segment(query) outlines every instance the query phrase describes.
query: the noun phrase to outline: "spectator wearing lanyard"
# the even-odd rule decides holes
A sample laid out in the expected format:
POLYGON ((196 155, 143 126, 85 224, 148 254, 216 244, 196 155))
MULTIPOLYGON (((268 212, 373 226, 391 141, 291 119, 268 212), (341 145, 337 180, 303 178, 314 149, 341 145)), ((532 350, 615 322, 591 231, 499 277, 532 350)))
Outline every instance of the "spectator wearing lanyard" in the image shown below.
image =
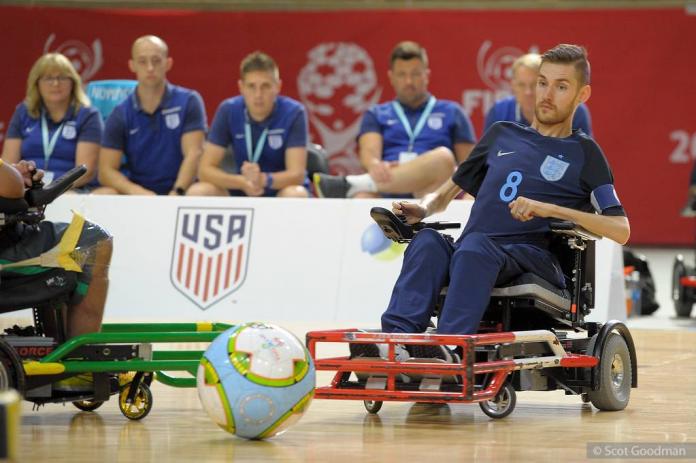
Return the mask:
POLYGON ((263 52, 255 51, 241 61, 238 85, 241 95, 230 98, 222 102, 214 117, 199 169, 200 182, 189 188, 188 195, 292 197, 308 197, 308 181, 306 177, 307 143, 307 121, 305 109, 299 102, 279 94, 281 89, 278 66, 272 58, 263 52), (226 157, 232 157, 235 165, 230 171, 221 167, 226 157))
POLYGON ((104 194, 154 195, 184 195, 186 190, 193 183, 203 147, 206 127, 205 109, 200 95, 195 91, 171 84, 166 79, 166 73, 173 67, 173 59, 169 56, 167 44, 159 37, 149 35, 138 38, 133 44, 129 68, 136 76, 138 83, 135 91, 116 107, 107 120, 100 154, 99 179, 104 187, 94 192, 104 194), (125 155, 126 175, 121 171, 122 159, 125 155))
POLYGON ((435 190, 452 175, 456 164, 466 160, 475 142, 474 130, 469 119, 455 102, 435 98, 428 90, 430 72, 426 50, 415 42, 405 41, 396 45, 390 57, 389 79, 396 95, 395 100, 378 105, 368 110, 363 118, 358 139, 360 160, 367 173, 359 175, 337 176, 316 173, 313 179, 318 196, 335 198, 350 197, 377 197, 381 196, 400 197, 420 197, 435 190))
POLYGON ((83 192, 88 190, 90 182, 95 178, 99 148, 103 125, 98 111, 90 106, 90 102, 83 89, 81 79, 69 60, 64 55, 57 53, 49 53, 40 57, 31 68, 27 83, 26 100, 18 105, 10 121, 1 158, 12 165, 22 160, 31 161, 45 171, 44 182, 49 183, 77 165, 84 164, 89 171, 75 183, 76 191, 83 192))

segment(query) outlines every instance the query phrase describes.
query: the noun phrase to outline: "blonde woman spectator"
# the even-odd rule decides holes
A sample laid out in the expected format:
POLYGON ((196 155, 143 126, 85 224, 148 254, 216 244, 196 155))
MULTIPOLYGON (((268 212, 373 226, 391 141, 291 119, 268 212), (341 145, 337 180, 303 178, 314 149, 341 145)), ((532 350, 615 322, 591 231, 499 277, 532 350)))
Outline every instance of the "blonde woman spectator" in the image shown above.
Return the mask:
POLYGON ((85 191, 91 181, 95 178, 100 141, 103 129, 103 123, 97 110, 92 108, 83 88, 81 79, 69 60, 64 55, 57 53, 49 53, 40 57, 31 68, 27 82, 26 100, 18 105, 10 122, 1 158, 8 163, 15 164, 21 160, 32 161, 40 168, 45 170, 44 182, 49 183, 76 165, 83 164, 87 167, 87 173, 75 183, 76 189, 85 191))

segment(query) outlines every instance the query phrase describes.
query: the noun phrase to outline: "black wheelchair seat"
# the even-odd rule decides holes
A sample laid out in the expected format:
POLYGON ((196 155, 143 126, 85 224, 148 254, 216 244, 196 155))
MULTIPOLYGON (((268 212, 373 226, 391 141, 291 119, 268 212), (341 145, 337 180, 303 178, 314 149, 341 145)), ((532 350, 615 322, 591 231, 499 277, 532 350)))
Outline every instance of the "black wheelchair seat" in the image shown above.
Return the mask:
POLYGON ((36 307, 50 301, 67 300, 74 291, 77 284, 77 277, 76 273, 54 268, 37 274, 8 276, 7 272, 3 272, 2 283, 0 290, 0 313, 4 313, 36 307))

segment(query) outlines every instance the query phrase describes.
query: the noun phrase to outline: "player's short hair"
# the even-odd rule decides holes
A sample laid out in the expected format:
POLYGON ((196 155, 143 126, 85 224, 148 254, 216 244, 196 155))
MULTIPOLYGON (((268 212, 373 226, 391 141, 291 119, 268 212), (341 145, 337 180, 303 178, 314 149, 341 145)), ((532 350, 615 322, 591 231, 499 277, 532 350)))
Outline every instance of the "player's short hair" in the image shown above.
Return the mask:
POLYGON ((27 80, 27 89, 25 102, 29 115, 35 118, 39 118, 43 103, 38 87, 40 78, 50 73, 57 73, 68 76, 72 82, 71 99, 71 105, 74 106, 76 111, 83 107, 90 106, 90 101, 83 88, 81 78, 68 58, 62 54, 58 53, 46 53, 36 60, 30 71, 27 80))
POLYGON ((541 56, 537 53, 528 53, 520 56, 514 61, 511 69, 513 74, 513 76, 517 69, 521 67, 525 67, 537 72, 540 66, 541 62, 541 56))
POLYGON ((581 46, 570 44, 560 44, 545 52, 541 57, 541 64, 546 62, 558 64, 572 64, 575 68, 581 85, 585 85, 590 84, 590 64, 587 58, 587 52, 585 48, 581 46))
POLYGON ((271 73, 277 81, 279 78, 279 69, 277 64, 273 58, 267 54, 257 50, 249 54, 241 61, 240 68, 240 78, 243 79, 246 74, 250 72, 261 71, 271 73))
POLYGON ((392 51, 390 57, 390 68, 393 67, 395 60, 403 60, 420 59, 427 68, 428 64, 428 59, 426 50, 418 43, 411 41, 403 41, 398 43, 392 51))
POLYGON ((159 47, 165 57, 168 57, 168 45, 164 40, 157 36, 151 34, 138 37, 133 43, 131 49, 131 54, 132 58, 135 58, 135 52, 137 45, 138 45, 144 42, 149 42, 159 47))

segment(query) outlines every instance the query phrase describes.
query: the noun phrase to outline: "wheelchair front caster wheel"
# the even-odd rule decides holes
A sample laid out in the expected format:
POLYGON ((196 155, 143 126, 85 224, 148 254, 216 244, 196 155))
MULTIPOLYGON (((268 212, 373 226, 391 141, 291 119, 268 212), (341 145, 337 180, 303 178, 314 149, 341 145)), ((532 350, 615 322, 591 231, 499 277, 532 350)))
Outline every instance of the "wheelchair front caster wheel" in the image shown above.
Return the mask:
POLYGON ((514 410, 516 403, 516 393, 513 387, 509 382, 505 382, 494 399, 479 402, 480 409, 489 417, 497 419, 503 418, 507 416, 514 410))
POLYGON ((139 384, 134 394, 130 394, 133 383, 130 383, 121 389, 119 396, 119 408, 122 414, 127 418, 133 420, 139 420, 148 415, 152 408, 153 404, 153 398, 150 388, 144 383, 139 384))
POLYGON ((382 408, 383 402, 381 401, 375 401, 365 400, 364 403, 365 409, 371 414, 377 414, 380 410, 382 408))
POLYGON ((72 402, 73 405, 81 411, 90 412, 95 410, 102 406, 104 402, 102 401, 84 400, 72 402))

